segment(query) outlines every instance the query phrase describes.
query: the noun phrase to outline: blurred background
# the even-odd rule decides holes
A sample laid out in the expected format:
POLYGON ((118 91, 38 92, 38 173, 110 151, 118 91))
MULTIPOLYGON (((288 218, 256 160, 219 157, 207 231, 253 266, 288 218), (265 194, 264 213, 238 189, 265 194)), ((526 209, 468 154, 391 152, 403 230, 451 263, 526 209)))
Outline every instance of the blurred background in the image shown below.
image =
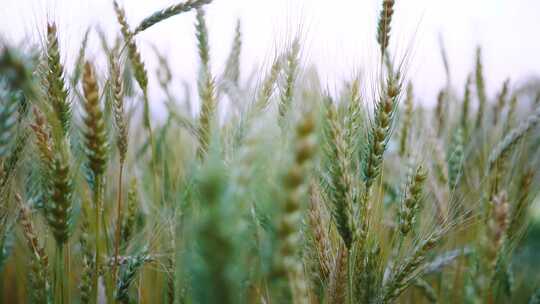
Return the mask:
MULTIPOLYGON (((392 31, 391 50, 396 58, 406 58, 407 76, 415 82, 417 95, 426 105, 434 104, 438 91, 446 83, 440 52, 440 43, 444 43, 449 57, 454 85, 461 89, 468 72, 473 70, 476 45, 483 46, 484 66, 488 92, 493 96, 505 78, 510 77, 514 85, 523 83, 540 74, 540 41, 537 37, 540 26, 540 0, 456 0, 452 1, 424 0, 398 1, 392 31)), ((332 89, 359 72, 368 77, 375 70, 371 65, 376 57, 375 26, 380 4, 379 0, 353 1, 349 0, 216 0, 207 8, 213 71, 222 71, 232 40, 237 19, 241 20, 243 33, 242 70, 244 79, 266 67, 277 50, 298 34, 302 39, 304 67, 317 66, 323 85, 332 89)), ((3 0, 0 12, 0 37, 14 43, 22 41, 42 43, 47 19, 56 21, 59 26, 63 59, 68 66, 75 60, 84 33, 89 26, 102 29, 110 39, 119 31, 112 9, 112 0, 3 0)), ((152 73, 156 65, 154 46, 172 62, 175 83, 181 92, 181 80, 195 84, 198 64, 194 34, 194 13, 187 13, 161 23, 138 36, 144 59, 152 73)), ((156 10, 178 2, 174 0, 125 0, 120 2, 125 7, 128 19, 132 26, 156 10)), ((92 33, 89 43, 91 50, 100 51, 98 36, 92 33)))

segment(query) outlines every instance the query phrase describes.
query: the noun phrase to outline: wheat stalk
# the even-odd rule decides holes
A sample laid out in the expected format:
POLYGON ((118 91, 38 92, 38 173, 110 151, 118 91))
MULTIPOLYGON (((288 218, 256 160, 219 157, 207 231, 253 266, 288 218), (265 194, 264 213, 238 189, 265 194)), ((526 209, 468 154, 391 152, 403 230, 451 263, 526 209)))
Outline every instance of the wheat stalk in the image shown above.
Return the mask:
MULTIPOLYGON (((128 146, 128 126, 124 112, 124 101, 122 87, 122 82, 118 64, 115 57, 111 56, 110 64, 111 66, 111 82, 113 97, 113 106, 114 114, 117 130, 117 146, 119 153, 119 160, 120 164, 118 181, 117 214, 115 240, 114 250, 116 261, 119 254, 119 250, 121 239, 122 217, 122 189, 123 183, 122 183, 124 167, 128 146)), ((113 276, 113 282, 116 278, 116 269, 117 263, 116 263, 112 270, 113 276)))
POLYGON ((346 303, 347 295, 347 276, 348 254, 348 249, 343 245, 338 248, 338 253, 335 259, 334 264, 331 270, 330 279, 326 293, 326 303, 331 304, 335 304, 346 303))

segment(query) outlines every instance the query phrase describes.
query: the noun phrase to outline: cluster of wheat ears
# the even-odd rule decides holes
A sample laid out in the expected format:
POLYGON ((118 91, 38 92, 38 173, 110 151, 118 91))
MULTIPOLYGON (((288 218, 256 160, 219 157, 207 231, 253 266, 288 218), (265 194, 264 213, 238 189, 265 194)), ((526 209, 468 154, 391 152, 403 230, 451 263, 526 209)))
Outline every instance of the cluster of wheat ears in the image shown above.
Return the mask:
POLYGON ((414 98, 413 85, 406 81, 404 65, 390 54, 391 22, 394 11, 394 0, 382 1, 376 37, 380 51, 375 92, 371 94, 360 76, 345 83, 339 94, 321 90, 317 77, 302 70, 302 39, 295 39, 275 57, 264 78, 240 81, 242 30, 238 22, 231 51, 223 72, 217 77, 212 70, 204 8, 211 0, 190 0, 154 13, 132 29, 121 6, 113 2, 121 35, 112 46, 102 37, 108 69, 99 72, 86 56, 87 32, 72 72, 65 68, 56 25, 50 20, 42 48, 13 47, 3 43, 0 49, 0 235, 1 300, 5 303, 224 303, 506 303, 510 301, 540 303, 537 278, 516 271, 513 256, 528 225, 530 209, 538 191, 540 94, 511 87, 509 80, 493 99, 485 90, 481 51, 477 52, 476 65, 463 90, 452 85, 449 63, 443 52, 448 84, 440 91, 435 108, 425 108, 414 98), (172 16, 196 10, 196 38, 199 55, 198 101, 173 95, 171 69, 165 57, 158 54, 157 82, 166 97, 166 119, 152 119, 148 72, 137 46, 137 34, 172 16), (197 115, 191 115, 191 105, 201 105, 197 115))

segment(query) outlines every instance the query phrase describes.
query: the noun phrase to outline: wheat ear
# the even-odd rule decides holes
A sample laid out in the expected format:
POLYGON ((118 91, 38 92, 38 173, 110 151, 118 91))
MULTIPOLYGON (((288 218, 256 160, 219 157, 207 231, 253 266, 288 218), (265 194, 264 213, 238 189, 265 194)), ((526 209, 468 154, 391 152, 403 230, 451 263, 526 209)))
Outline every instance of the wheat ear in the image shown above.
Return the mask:
POLYGON ((21 207, 20 216, 20 222, 23 228, 23 234, 27 242, 27 244, 32 254, 31 261, 31 268, 32 274, 30 274, 31 284, 32 288, 31 293, 33 297, 34 303, 49 303, 50 299, 49 265, 48 260, 48 256, 44 247, 39 244, 38 235, 33 225, 31 217, 31 212, 28 206, 22 202, 21 198, 17 193, 16 198, 21 207))
POLYGON ((278 106, 279 114, 280 118, 284 118, 288 111, 292 105, 296 86, 296 82, 298 75, 299 64, 300 42, 298 37, 292 43, 290 47, 289 51, 287 55, 285 68, 285 79, 281 94, 280 101, 278 106))
POLYGON ((198 48, 201 65, 201 73, 199 81, 199 95, 201 102, 201 112, 199 118, 199 128, 200 142, 198 150, 198 155, 201 160, 203 158, 207 151, 211 135, 212 124, 214 121, 217 104, 215 92, 215 85, 210 68, 210 59, 208 39, 208 32, 206 24, 204 11, 198 8, 197 12, 196 35, 198 43, 198 48))
POLYGON ((381 54, 384 58, 389 43, 391 28, 391 23, 394 11, 394 7, 395 1, 393 0, 383 0, 382 7, 379 18, 377 30, 377 41, 380 47, 381 54))
POLYGON ((476 129, 480 128, 483 122, 484 118, 484 114, 487 101, 485 82, 483 72, 482 55, 482 51, 479 46, 476 51, 476 67, 475 71, 476 77, 476 86, 479 104, 477 112, 476 125, 476 129))
POLYGON ((67 135, 69 131, 71 120, 71 105, 68 99, 68 94, 65 87, 64 74, 64 69, 61 63, 59 44, 56 25, 53 22, 47 25, 47 54, 48 72, 47 76, 48 88, 48 97, 52 104, 52 106, 62 127, 63 134, 67 135))
POLYGON ((540 121, 540 107, 539 107, 523 122, 519 125, 513 129, 496 145, 492 151, 489 156, 488 163, 488 171, 490 171, 493 167, 501 158, 512 150, 515 146, 518 141, 522 138, 529 132, 537 126, 540 121))
POLYGON ((160 22, 173 16, 196 9, 200 8, 212 2, 212 0, 188 0, 186 1, 166 8, 158 11, 154 13, 140 22, 133 32, 133 35, 137 35, 139 33, 160 22))
POLYGON ((327 118, 329 126, 326 149, 328 156, 328 172, 329 176, 328 185, 328 196, 332 206, 332 212, 333 218, 339 233, 347 249, 350 249, 353 241, 353 227, 352 220, 353 214, 352 209, 356 202, 356 198, 353 187, 353 178, 350 172, 350 163, 351 155, 347 155, 350 151, 345 140, 342 127, 339 122, 333 104, 329 103, 327 111, 327 118))
POLYGON ((401 131, 400 138, 400 147, 399 152, 401 156, 405 155, 407 151, 407 144, 410 131, 412 124, 414 105, 414 96, 412 83, 409 83, 407 87, 407 93, 405 101, 405 107, 404 120, 401 131))

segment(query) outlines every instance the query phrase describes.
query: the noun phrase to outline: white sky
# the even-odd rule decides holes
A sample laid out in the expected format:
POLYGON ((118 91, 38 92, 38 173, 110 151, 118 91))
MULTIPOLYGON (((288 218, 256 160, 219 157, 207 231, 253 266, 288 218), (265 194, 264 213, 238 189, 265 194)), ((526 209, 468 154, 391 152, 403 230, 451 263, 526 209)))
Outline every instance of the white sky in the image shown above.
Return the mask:
MULTIPOLYGON (((451 63, 454 83, 461 84, 473 67, 475 45, 480 44, 483 48, 485 72, 488 90, 492 93, 497 90, 504 79, 509 76, 515 82, 524 80, 529 76, 540 74, 540 0, 397 0, 390 50, 398 57, 411 54, 408 76, 415 82, 416 94, 427 103, 432 103, 439 89, 445 82, 438 44, 439 33, 443 36, 451 63)), ((207 20, 209 28, 213 70, 219 73, 222 69, 231 45, 236 18, 240 18, 243 26, 242 72, 245 78, 255 65, 268 64, 275 49, 299 32, 303 34, 303 64, 317 64, 323 82, 330 88, 338 85, 342 79, 348 79, 355 71, 365 70, 368 76, 372 71, 370 64, 376 56, 375 27, 381 0, 216 0, 207 9, 207 20)), ((38 41, 43 35, 47 16, 58 23, 65 60, 69 63, 75 59, 82 35, 87 26, 100 24, 112 36, 119 30, 112 11, 112 0, 2 0, 0 15, 0 35, 12 41, 29 40, 38 41)), ((194 13, 174 17, 151 28, 139 36, 143 57, 153 71, 154 55, 150 45, 154 44, 171 59, 176 83, 186 79, 194 84, 198 63, 194 37, 194 13)), ((128 20, 132 27, 145 17, 156 10, 177 2, 173 0, 126 0, 122 2, 127 12, 128 20)), ((99 51, 97 34, 91 36, 91 48, 99 51)), ((90 52, 91 57, 103 55, 90 52)))

